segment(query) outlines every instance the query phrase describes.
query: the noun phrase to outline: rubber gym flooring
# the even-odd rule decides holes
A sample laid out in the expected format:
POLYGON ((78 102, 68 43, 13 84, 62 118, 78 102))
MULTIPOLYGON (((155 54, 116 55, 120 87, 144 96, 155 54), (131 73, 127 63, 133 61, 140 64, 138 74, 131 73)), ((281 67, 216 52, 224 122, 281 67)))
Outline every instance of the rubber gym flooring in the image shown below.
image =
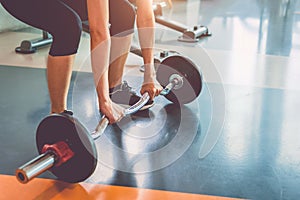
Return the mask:
MULTIPOLYGON (((161 48, 172 49, 190 57, 200 66, 204 76, 205 85, 201 94, 194 102, 181 107, 175 106, 163 97, 158 97, 154 107, 147 112, 143 112, 129 116, 116 125, 109 126, 102 137, 95 141, 98 152, 98 165, 93 175, 83 183, 67 184, 56 180, 48 171, 26 185, 19 184, 14 176, 15 169, 38 154, 35 145, 35 131, 38 124, 49 113, 49 101, 46 83, 44 64, 47 48, 30 55, 16 55, 12 49, 20 43, 15 38, 21 39, 37 38, 36 34, 13 32, 1 34, 0 99, 1 124, 0 141, 0 199, 169 199, 216 199, 231 198, 254 199, 299 199, 300 171, 300 134, 299 49, 298 1, 257 1, 225 0, 221 2, 214 1, 179 1, 174 3, 173 18, 189 25, 196 22, 191 20, 200 15, 201 23, 209 26, 213 33, 213 37, 202 39, 199 43, 204 49, 194 44, 185 44, 177 42, 178 33, 163 29, 158 31, 156 44, 161 48)), ((74 70, 69 96, 69 107, 91 132, 99 119, 90 70, 74 70)), ((138 90, 141 81, 141 77, 137 67, 130 66, 130 58, 125 79, 138 90)), ((79 58, 86 58, 80 50, 79 58)), ((81 43, 81 49, 85 48, 86 43, 81 43)))

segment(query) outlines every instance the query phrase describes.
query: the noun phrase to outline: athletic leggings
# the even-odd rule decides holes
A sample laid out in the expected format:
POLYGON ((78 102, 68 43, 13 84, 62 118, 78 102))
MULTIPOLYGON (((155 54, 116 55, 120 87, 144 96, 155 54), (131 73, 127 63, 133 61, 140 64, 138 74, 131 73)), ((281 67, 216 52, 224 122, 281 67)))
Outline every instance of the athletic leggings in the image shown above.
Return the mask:
MULTIPOLYGON (((60 56, 69 55, 77 53, 82 30, 82 21, 88 20, 87 8, 87 4, 86 0, 0 0, 4 8, 12 15, 21 21, 30 25, 48 32, 53 36, 53 42, 51 46, 49 54, 53 56, 60 56)), ((126 0, 109 0, 109 12, 110 32, 111 36, 124 36, 133 32, 135 17, 135 10, 131 4, 126 0)))

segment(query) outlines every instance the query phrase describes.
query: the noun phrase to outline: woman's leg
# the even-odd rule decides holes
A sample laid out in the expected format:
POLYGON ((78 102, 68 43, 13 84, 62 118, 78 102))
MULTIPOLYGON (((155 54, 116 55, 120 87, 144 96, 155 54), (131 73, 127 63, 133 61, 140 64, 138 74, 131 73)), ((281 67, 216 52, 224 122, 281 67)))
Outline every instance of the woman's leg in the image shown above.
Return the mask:
MULTIPOLYGON (((126 107, 130 106, 134 104, 140 100, 140 96, 137 95, 126 82, 122 83, 124 68, 128 55, 130 50, 132 37, 134 32, 135 19, 136 15, 135 8, 126 0, 110 0, 110 21, 111 25, 110 30, 111 36, 111 52, 110 56, 109 77, 110 94, 112 101, 118 104, 126 107)), ((140 109, 141 110, 149 108, 153 105, 153 101, 149 101, 145 106, 140 109)))
POLYGON ((42 1, 40 0, 3 0, 2 4, 6 10, 18 19, 32 26, 49 32, 53 37, 53 42, 50 49, 47 65, 47 75, 49 92, 51 103, 51 113, 57 113, 61 112, 67 108, 66 101, 67 103, 67 94, 68 92, 74 57, 77 51, 81 34, 81 22, 80 18, 74 10, 59 0, 42 1))
POLYGON ((124 67, 129 53, 132 40, 132 34, 128 34, 130 35, 119 37, 111 37, 111 50, 110 55, 109 76, 109 88, 113 88, 121 84, 124 70, 124 67))
POLYGON ((71 77, 72 69, 75 54, 72 55, 64 56, 53 56, 49 55, 48 57, 47 66, 47 74, 48 86, 51 103, 51 113, 60 113, 67 109, 67 96, 69 88, 69 85, 71 77))
POLYGON ((131 4, 126 0, 110 0, 109 3, 110 14, 109 18, 111 26, 110 28, 111 38, 111 52, 110 56, 109 79, 109 84, 110 88, 112 88, 120 84, 121 84, 123 73, 124 68, 130 48, 133 32, 134 32, 135 16, 136 15, 135 10, 131 4))

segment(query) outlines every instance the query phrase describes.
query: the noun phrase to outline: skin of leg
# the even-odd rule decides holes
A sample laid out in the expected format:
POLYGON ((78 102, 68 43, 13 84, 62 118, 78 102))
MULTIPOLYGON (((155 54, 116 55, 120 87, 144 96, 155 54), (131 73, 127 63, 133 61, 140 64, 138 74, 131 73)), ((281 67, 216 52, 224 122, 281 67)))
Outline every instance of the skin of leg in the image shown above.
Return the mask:
POLYGON ((112 88, 120 84, 121 84, 124 70, 124 68, 130 48, 133 34, 129 34, 129 35, 121 37, 111 37, 111 45, 110 58, 110 62, 108 74, 109 84, 109 88, 112 88))
POLYGON ((49 55, 48 57, 47 64, 47 75, 48 87, 51 103, 51 113, 60 113, 67 109, 67 96, 69 88, 72 71, 72 68, 74 60, 75 55, 73 54, 74 55, 60 56, 53 56, 49 55))

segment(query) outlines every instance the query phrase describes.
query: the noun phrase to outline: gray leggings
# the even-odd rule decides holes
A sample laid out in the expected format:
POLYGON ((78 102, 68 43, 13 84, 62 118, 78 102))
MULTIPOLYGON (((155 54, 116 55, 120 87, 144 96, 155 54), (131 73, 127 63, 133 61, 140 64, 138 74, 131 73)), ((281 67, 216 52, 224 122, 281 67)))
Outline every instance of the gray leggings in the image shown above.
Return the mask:
MULTIPOLYGON (((69 55, 77 53, 82 29, 82 21, 87 21, 88 17, 86 0, 1 0, 3 7, 12 15, 19 20, 32 26, 48 32, 53 36, 53 42, 51 46, 49 54, 53 56, 60 56, 69 55)), ((111 25, 110 30, 111 35, 124 36, 133 32, 135 17, 135 10, 131 4, 126 0, 109 0, 109 21, 111 25)))

